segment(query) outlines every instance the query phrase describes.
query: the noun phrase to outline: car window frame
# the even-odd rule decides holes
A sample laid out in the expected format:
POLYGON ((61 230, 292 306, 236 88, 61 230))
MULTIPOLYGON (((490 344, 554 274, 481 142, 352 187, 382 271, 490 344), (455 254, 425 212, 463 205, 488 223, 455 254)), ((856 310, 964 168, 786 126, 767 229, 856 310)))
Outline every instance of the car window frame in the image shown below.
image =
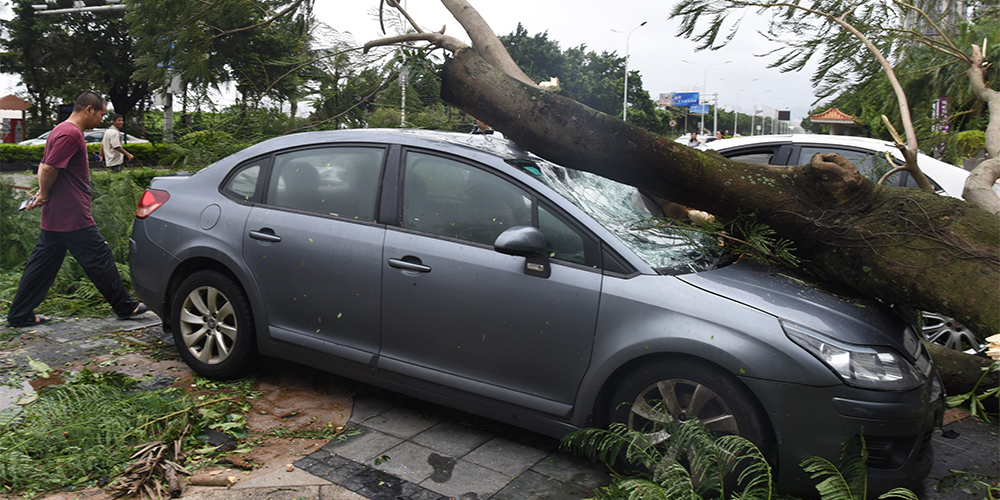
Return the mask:
POLYGON ((228 172, 223 178, 218 187, 218 192, 225 197, 240 204, 249 205, 255 205, 261 203, 265 191, 264 187, 269 177, 274 155, 273 153, 257 156, 239 163, 228 172), (261 162, 261 171, 259 172, 253 196, 249 197, 240 197, 235 193, 227 190, 226 187, 236 175, 244 169, 258 162, 261 162))
MULTIPOLYGON (((791 143, 764 143, 760 144, 754 144, 737 146, 732 148, 726 148, 726 153, 718 152, 727 158, 731 159, 731 157, 736 155, 755 154, 768 150, 773 151, 771 162, 763 165, 773 165, 784 166, 788 165, 790 154, 792 147, 791 143)), ((732 160, 736 162, 741 160, 732 160)))
POLYGON ((404 179, 406 172, 406 156, 411 152, 434 156, 453 161, 482 171, 489 175, 493 175, 523 191, 531 201, 531 227, 539 228, 538 206, 542 205, 552 215, 564 224, 582 236, 586 252, 585 263, 579 263, 556 258, 550 259, 557 264, 598 272, 603 272, 603 254, 606 246, 602 240, 574 217, 558 206, 539 194, 537 190, 501 170, 470 158, 443 151, 412 146, 402 146, 399 151, 396 166, 397 170, 395 178, 395 211, 390 225, 397 229, 430 237, 493 250, 492 244, 486 244, 440 234, 421 231, 404 227, 403 214, 404 179))

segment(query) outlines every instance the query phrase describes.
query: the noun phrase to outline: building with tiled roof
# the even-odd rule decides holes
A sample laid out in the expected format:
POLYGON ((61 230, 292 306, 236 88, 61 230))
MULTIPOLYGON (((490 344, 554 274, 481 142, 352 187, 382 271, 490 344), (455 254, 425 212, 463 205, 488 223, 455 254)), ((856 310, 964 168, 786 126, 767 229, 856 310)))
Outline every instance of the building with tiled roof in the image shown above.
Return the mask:
POLYGON ((834 107, 821 113, 810 115, 811 123, 825 124, 830 125, 830 135, 850 135, 850 128, 859 127, 863 124, 853 116, 845 113, 834 107))

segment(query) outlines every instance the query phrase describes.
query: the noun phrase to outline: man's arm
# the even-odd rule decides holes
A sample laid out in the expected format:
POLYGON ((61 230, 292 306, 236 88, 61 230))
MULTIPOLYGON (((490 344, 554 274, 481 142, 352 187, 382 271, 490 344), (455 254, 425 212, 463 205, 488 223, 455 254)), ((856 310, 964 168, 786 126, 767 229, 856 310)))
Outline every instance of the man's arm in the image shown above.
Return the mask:
POLYGON ((129 161, 130 160, 134 159, 134 156, 130 153, 125 150, 122 146, 117 146, 119 147, 114 148, 123 154, 128 157, 129 161))
MULTIPOLYGON (((117 131, 113 131, 114 135, 112 137, 112 147, 124 155, 130 160, 134 159, 134 156, 125 150, 123 146, 123 138, 124 134, 120 131, 115 130, 117 131)), ((107 133, 113 133, 110 129, 107 133)))
POLYGON ((59 175, 59 169, 43 163, 39 163, 38 175, 39 189, 34 198, 34 201, 27 206, 26 209, 33 209, 41 206, 47 203, 51 189, 59 175))

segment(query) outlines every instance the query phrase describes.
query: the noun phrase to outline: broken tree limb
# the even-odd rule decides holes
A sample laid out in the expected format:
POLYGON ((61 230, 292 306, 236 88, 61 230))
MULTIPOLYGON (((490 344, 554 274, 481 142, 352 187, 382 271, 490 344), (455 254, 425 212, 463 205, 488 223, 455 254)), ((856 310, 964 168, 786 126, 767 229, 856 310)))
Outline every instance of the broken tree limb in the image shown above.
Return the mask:
POLYGON ((1000 93, 986 86, 985 77, 985 72, 989 64, 985 59, 984 50, 977 45, 973 45, 973 52, 971 58, 971 63, 966 73, 970 81, 970 86, 973 93, 987 104, 989 112, 989 118, 985 135, 986 149, 990 159, 981 163, 968 178, 962 196, 969 201, 995 214, 1000 214, 1000 198, 992 189, 994 184, 1000 177, 1000 128, 1000 93))
POLYGON ((492 125, 522 147, 556 164, 587 171, 642 189, 650 194, 716 215, 723 222, 734 219, 740 212, 753 212, 781 236, 792 241, 814 277, 830 280, 888 303, 947 314, 961 321, 982 338, 1000 330, 1000 219, 970 203, 920 190, 875 185, 862 177, 854 166, 828 155, 817 155, 808 166, 776 167, 738 163, 714 154, 696 151, 592 109, 556 93, 525 84, 496 69, 470 47, 456 52, 445 64, 442 75, 442 99, 492 125))
POLYGON ((172 466, 168 464, 163 464, 164 478, 166 479, 168 492, 171 498, 177 498, 181 496, 182 490, 181 483, 176 472, 172 466))
POLYGON ((188 477, 188 483, 197 486, 208 486, 229 487, 233 485, 237 482, 237 478, 234 476, 212 475, 206 474, 200 474, 188 477))

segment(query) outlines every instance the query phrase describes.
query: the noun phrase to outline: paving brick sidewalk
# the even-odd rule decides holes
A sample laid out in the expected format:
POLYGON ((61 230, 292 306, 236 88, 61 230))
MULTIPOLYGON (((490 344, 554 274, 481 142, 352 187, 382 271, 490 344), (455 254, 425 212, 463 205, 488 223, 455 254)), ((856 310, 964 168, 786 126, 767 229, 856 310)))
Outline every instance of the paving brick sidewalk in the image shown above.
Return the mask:
POLYGON ((333 442, 294 464, 304 470, 374 500, 435 500, 443 498, 508 500, 535 499, 569 500, 591 497, 594 487, 608 484, 610 477, 605 466, 558 451, 557 440, 394 395, 382 393, 356 400, 350 425, 364 433, 341 443, 333 442), (471 420, 472 424, 458 423, 471 420))

